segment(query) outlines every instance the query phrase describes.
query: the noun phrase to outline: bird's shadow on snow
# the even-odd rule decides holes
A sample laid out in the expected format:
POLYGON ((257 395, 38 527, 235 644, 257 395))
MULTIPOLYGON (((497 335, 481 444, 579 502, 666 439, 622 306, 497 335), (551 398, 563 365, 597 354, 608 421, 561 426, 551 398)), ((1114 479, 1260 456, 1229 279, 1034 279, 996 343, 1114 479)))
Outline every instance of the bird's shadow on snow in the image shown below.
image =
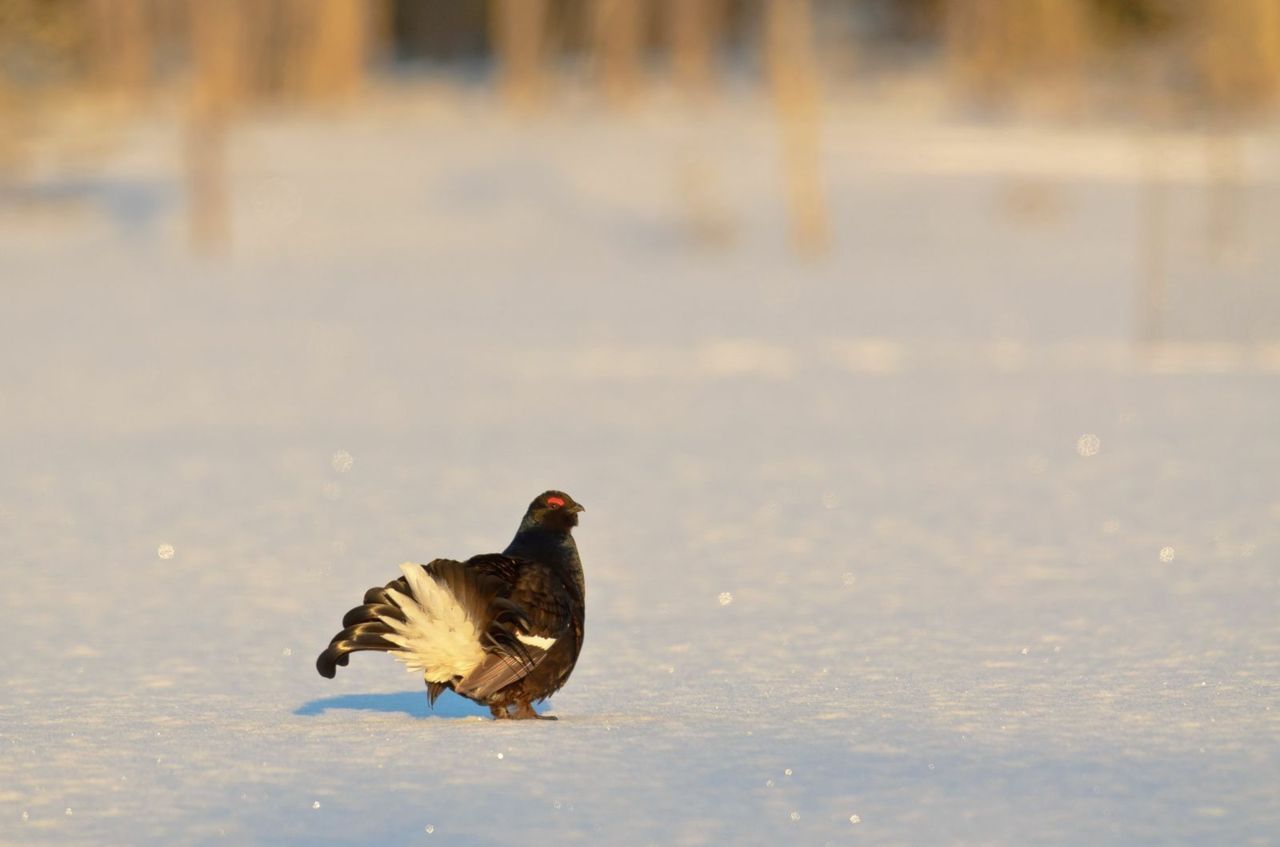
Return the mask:
POLYGON ((294 714, 302 716, 316 716, 330 710, 353 710, 392 713, 403 713, 416 718, 455 718, 490 717, 489 709, 445 690, 431 709, 424 690, 406 692, 351 694, 321 698, 307 702, 295 709, 294 714))

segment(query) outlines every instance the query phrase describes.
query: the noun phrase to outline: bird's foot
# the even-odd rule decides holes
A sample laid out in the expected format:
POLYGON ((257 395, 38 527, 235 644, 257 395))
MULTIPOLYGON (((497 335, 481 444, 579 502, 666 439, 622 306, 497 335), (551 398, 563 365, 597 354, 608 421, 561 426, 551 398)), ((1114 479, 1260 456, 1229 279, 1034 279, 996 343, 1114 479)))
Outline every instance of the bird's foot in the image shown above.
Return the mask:
POLYGON ((491 714, 494 720, 509 719, 511 716, 506 706, 491 705, 490 707, 491 714))
POLYGON ((557 716, 539 714, 535 711, 530 703, 519 703, 515 711, 510 714, 510 718, 519 720, 524 719, 551 720, 557 720, 557 716))

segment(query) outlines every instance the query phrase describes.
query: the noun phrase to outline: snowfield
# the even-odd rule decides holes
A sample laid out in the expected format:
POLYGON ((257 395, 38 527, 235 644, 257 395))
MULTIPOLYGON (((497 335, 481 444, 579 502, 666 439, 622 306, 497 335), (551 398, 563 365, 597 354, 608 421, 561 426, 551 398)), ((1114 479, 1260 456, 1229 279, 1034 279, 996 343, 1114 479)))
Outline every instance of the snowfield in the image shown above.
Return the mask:
POLYGON ((235 248, 221 259, 186 252, 178 133, 166 122, 137 126, 100 168, 45 167, 25 201, 0 204, 0 613, 7 635, 0 689, 0 843, 7 845, 806 844, 1280 844, 1280 329, 1280 172, 1274 131, 1247 138, 1230 248, 1219 256, 1205 242, 1210 203, 1196 137, 1136 138, 1132 131, 977 126, 891 106, 833 109, 824 141, 834 244, 824 260, 799 260, 787 249, 772 118, 750 100, 710 108, 700 121, 662 104, 612 118, 588 112, 509 120, 478 95, 383 95, 355 115, 257 119, 234 136, 235 248), (385 655, 360 654, 331 682, 316 675, 313 661, 365 588, 395 578, 399 561, 500 551, 532 496, 561 487, 588 506, 577 535, 588 578, 587 640, 576 674, 548 707, 560 721, 495 724, 452 694, 428 712, 423 685, 385 655), (1143 161, 1155 144, 1162 150, 1171 343, 1150 350, 1134 343, 1143 266, 1143 161))

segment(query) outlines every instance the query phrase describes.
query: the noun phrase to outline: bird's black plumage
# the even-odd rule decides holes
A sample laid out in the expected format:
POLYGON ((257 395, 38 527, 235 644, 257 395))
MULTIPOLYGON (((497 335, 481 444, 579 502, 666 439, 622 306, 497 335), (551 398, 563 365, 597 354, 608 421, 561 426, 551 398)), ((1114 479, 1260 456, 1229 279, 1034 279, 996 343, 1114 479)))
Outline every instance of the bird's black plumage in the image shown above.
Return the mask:
POLYGON ((584 508, 564 492, 549 490, 530 503, 513 540, 501 554, 478 555, 461 562, 439 558, 426 565, 402 565, 405 576, 366 591, 363 602, 343 616, 343 627, 317 659, 317 672, 330 679, 338 667, 347 665, 352 652, 369 650, 391 652, 414 667, 421 667, 431 704, 446 688, 489 707, 495 718, 538 718, 531 705, 560 689, 569 678, 582 647, 585 621, 585 583, 580 558, 571 532, 584 508))

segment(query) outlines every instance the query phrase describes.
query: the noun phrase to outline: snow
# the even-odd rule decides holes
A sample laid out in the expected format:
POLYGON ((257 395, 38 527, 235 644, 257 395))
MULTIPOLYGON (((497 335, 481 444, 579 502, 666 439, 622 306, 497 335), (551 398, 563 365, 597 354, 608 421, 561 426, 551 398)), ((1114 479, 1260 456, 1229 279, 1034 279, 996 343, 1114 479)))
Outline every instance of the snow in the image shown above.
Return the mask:
POLYGON ((611 117, 585 111, 508 119, 480 95, 398 92, 349 115, 260 117, 234 136, 235 247, 228 258, 200 258, 185 251, 177 134, 164 120, 139 126, 92 180, 68 171, 75 204, 0 213, 0 449, 0 614, 10 634, 0 697, 0 843, 30 845, 298 844, 1274 844, 1280 835, 1280 304, 1275 293, 1280 244, 1269 231, 1280 207, 1273 131, 1247 138, 1236 238, 1225 259, 1206 247, 1207 195, 1192 135, 1140 140, 1124 128, 987 127, 887 104, 831 109, 825 142, 834 244, 826 259, 802 260, 787 250, 770 113, 748 99, 708 107, 700 122, 665 104, 611 117), (396 577, 396 562, 501 550, 530 498, 554 486, 587 504, 578 535, 588 577, 587 641, 577 672, 549 707, 559 722, 492 723, 476 705, 447 695, 429 712, 424 690, 386 656, 359 654, 329 682, 312 662, 364 589, 396 577), (1142 150, 1165 145, 1171 344, 1149 351, 1133 343, 1142 262, 1142 150), (694 219, 718 221, 710 241, 694 219), (696 198, 681 173, 700 172, 696 198))

